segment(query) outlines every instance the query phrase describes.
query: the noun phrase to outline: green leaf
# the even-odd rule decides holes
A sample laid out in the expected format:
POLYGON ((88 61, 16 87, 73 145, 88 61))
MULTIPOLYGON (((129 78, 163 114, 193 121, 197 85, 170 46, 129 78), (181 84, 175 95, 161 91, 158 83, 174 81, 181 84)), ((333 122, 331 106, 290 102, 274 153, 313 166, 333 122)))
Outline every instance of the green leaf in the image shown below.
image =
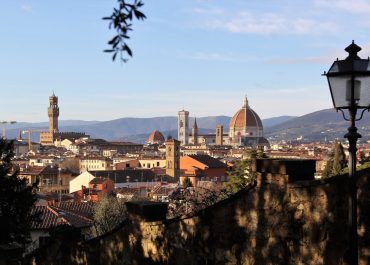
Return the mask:
POLYGON ((127 50, 125 51, 129 54, 128 55, 132 57, 132 52, 130 48, 125 44, 124 46, 124 50, 127 50))
POLYGON ((146 18, 146 16, 141 12, 137 10, 134 10, 135 17, 139 20, 141 19, 142 20, 146 18))

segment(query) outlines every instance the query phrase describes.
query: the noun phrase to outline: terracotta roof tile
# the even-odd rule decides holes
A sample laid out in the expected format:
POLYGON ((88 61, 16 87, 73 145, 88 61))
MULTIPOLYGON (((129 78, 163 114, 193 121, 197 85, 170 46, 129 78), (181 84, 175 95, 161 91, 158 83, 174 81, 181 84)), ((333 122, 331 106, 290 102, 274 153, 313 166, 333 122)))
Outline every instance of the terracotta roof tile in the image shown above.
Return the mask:
POLYGON ((188 156, 204 164, 210 168, 223 168, 227 167, 227 165, 219 160, 208 155, 190 155, 188 156))

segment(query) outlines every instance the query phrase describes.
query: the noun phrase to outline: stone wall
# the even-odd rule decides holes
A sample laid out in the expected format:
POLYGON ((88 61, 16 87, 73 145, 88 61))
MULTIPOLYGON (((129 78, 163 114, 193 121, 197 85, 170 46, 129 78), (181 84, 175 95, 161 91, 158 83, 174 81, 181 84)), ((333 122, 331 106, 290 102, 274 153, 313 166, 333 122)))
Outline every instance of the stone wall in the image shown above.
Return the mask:
MULTIPOLYGON (((163 211, 163 206, 151 205, 145 208, 140 205, 132 207, 130 218, 124 221, 121 227, 104 236, 83 243, 72 243, 65 240, 58 240, 48 248, 40 250, 34 257, 34 264, 185 264, 290 264, 294 265, 305 264, 347 264, 344 258, 348 244, 347 218, 348 214, 348 185, 346 175, 318 181, 313 179, 315 161, 266 159, 257 161, 255 168, 258 173, 256 186, 248 190, 244 190, 225 200, 192 215, 170 220, 153 221, 153 212, 157 206, 163 211)), ((369 195, 370 187, 369 181, 370 170, 364 170, 359 173, 358 190, 359 205, 358 209, 359 217, 359 246, 360 264, 368 264, 370 260, 370 224, 369 213, 370 199, 369 195)))

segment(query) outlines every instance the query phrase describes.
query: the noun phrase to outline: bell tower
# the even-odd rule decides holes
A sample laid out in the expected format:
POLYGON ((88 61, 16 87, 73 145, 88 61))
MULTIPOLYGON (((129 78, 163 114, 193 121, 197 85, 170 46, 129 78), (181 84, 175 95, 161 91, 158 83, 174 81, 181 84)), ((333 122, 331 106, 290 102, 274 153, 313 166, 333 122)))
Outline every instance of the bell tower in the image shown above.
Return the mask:
POLYGON ((180 176, 180 142, 174 139, 170 139, 172 140, 168 140, 165 142, 166 148, 166 174, 175 178, 179 178, 180 176))
POLYGON ((48 118, 49 116, 49 131, 50 133, 54 133, 59 131, 58 126, 59 109, 58 104, 58 98, 53 92, 53 95, 49 97, 48 118))
POLYGON ((217 124, 216 127, 216 145, 223 145, 223 126, 221 124, 217 124))
POLYGON ((181 145, 186 145, 188 144, 189 132, 189 112, 184 110, 178 112, 178 139, 181 143, 181 145))

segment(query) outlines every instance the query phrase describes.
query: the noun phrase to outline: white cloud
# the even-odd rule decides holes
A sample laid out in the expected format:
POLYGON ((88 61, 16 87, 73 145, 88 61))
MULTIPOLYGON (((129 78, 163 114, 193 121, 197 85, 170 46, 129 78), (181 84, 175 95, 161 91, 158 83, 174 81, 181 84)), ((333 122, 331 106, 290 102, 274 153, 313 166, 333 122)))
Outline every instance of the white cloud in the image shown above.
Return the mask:
POLYGON ((202 8, 194 8, 193 11, 198 14, 204 14, 219 15, 224 14, 224 10, 220 8, 212 8, 208 9, 202 8))
POLYGON ((32 6, 27 4, 22 4, 20 7, 21 10, 27 12, 33 11, 32 10, 32 6))
POLYGON ((222 30, 233 33, 239 33, 263 35, 280 34, 289 35, 312 34, 320 34, 324 33, 327 34, 335 31, 337 27, 333 23, 321 20, 316 20, 312 18, 298 17, 276 13, 262 13, 246 11, 240 11, 235 13, 227 12, 224 10, 218 10, 217 13, 213 11, 207 12, 203 9, 201 14, 207 14, 204 26, 209 29, 222 30))
POLYGON ((187 54, 183 52, 179 52, 178 57, 181 58, 198 60, 205 61, 214 61, 233 62, 241 62, 246 61, 246 60, 242 58, 242 57, 232 53, 227 53, 211 52, 207 52, 199 51, 201 52, 196 52, 189 54, 187 54))
POLYGON ((277 58, 271 59, 266 61, 266 63, 271 64, 327 64, 334 60, 337 57, 331 57, 328 55, 324 55, 322 56, 313 57, 295 58, 297 59, 289 58, 277 58))
MULTIPOLYGON (((266 59, 266 63, 273 64, 323 64, 330 65, 337 58, 340 60, 345 59, 348 55, 348 53, 344 51, 344 47, 340 49, 339 48, 331 51, 329 53, 321 55, 321 56, 310 57, 294 58, 275 58, 267 60, 266 59)), ((367 58, 370 54, 370 43, 366 43, 368 44, 360 45, 363 49, 359 52, 359 56, 362 58, 367 58)))
POLYGON ((364 45, 359 45, 363 48, 362 49, 359 53, 359 56, 362 58, 366 58, 370 56, 370 43, 368 43, 364 45))
POLYGON ((320 7, 326 7, 331 9, 336 8, 334 9, 338 9, 352 13, 369 13, 370 11, 370 2, 367 0, 350 0, 352 1, 344 0, 334 0, 336 1, 330 0, 315 0, 315 4, 320 7))

